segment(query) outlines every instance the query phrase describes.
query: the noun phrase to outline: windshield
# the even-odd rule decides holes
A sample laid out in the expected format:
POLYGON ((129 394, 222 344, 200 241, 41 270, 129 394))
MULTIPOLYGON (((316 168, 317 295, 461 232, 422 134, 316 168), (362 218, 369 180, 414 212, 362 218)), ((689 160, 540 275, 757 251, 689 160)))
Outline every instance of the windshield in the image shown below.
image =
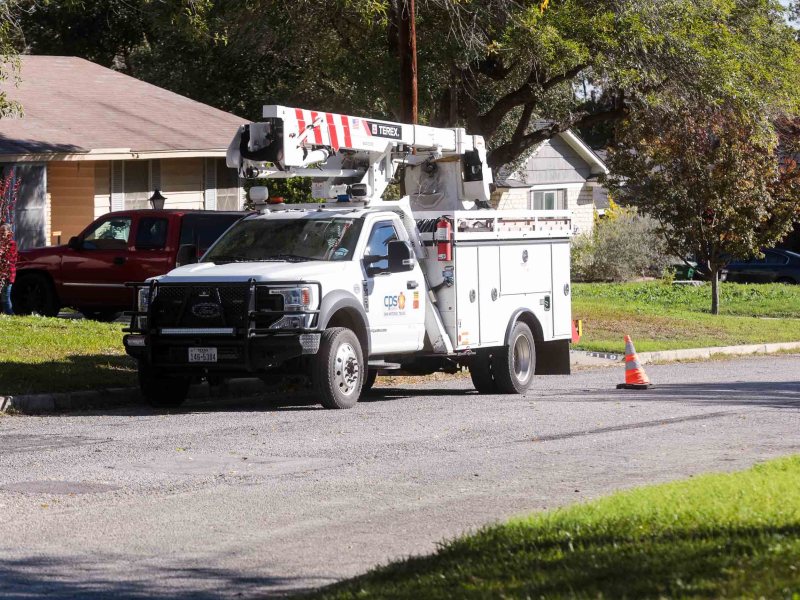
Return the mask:
POLYGON ((224 234, 214 246, 203 256, 202 262, 211 262, 221 264, 233 262, 280 261, 298 262, 312 260, 337 261, 351 259, 357 243, 363 221, 359 219, 336 217, 277 219, 253 219, 240 221, 224 234))

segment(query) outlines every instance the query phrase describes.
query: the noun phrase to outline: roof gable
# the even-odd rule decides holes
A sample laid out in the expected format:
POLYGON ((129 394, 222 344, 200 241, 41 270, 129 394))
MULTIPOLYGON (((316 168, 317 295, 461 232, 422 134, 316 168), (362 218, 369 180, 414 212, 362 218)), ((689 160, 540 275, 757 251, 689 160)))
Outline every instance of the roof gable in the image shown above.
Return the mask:
POLYGON ((16 87, 10 82, 1 83, 0 87, 23 106, 23 116, 0 119, 0 155, 85 153, 108 154, 161 152, 220 151, 227 147, 237 128, 247 120, 77 57, 35 56, 21 56, 21 83, 16 87))

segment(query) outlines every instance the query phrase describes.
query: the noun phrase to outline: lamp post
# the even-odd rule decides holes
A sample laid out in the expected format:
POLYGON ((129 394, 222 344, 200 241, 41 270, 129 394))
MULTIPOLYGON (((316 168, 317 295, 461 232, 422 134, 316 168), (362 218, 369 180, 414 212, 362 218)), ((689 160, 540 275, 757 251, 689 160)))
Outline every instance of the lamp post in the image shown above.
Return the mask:
POLYGON ((149 199, 149 201, 153 209, 160 210, 164 208, 164 204, 166 199, 160 192, 157 188, 149 199))

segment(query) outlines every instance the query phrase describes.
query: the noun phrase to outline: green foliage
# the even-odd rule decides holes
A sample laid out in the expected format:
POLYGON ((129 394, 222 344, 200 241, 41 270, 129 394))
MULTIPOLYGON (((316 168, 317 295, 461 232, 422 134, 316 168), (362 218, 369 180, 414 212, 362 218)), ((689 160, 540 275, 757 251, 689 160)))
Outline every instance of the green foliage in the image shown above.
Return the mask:
POLYGON ((619 207, 613 203, 603 218, 596 219, 592 232, 576 236, 572 242, 571 266, 572 278, 578 281, 626 281, 647 276, 659 276, 669 261, 663 241, 657 230, 656 223, 649 217, 639 215, 635 207, 619 207))
POLYGON ((624 348, 623 334, 632 335, 638 351, 648 351, 746 344, 800 341, 800 286, 774 284, 746 285, 724 282, 720 286, 722 302, 721 314, 714 316, 708 310, 708 284, 698 287, 687 285, 666 285, 660 281, 643 283, 611 284, 574 284, 573 289, 572 315, 584 321, 584 334, 578 347, 586 350, 622 352, 624 348))
POLYGON ((618 139, 609 160, 614 173, 606 182, 620 197, 634 203, 657 220, 670 249, 676 256, 692 256, 712 282, 712 312, 718 312, 717 274, 731 257, 748 258, 758 254, 761 248, 772 246, 784 237, 800 214, 800 172, 795 161, 782 159, 777 147, 777 140, 770 123, 763 117, 728 106, 721 108, 688 102, 674 110, 656 109, 627 120, 620 129, 618 139))
POLYGON ((620 598, 709 597, 720 598, 761 597, 792 598, 800 594, 800 580, 795 569, 800 555, 800 488, 795 484, 800 476, 800 457, 789 457, 765 463, 740 473, 707 475, 683 481, 622 492, 594 501, 489 527, 443 544, 435 554, 399 561, 307 596, 320 599, 369 598, 417 599, 484 598, 620 598))
MULTIPOLYGON (((779 4, 770 0, 569 0, 523 3, 512 0, 433 0, 417 3, 420 120, 435 125, 462 125, 489 140, 491 166, 512 165, 540 142, 570 127, 602 128, 602 123, 689 97, 710 104, 734 104, 754 113, 795 113, 798 107, 800 48, 779 4)), ((262 103, 280 103, 360 115, 399 118, 398 16, 403 7, 401 0, 309 0, 300 4, 278 0, 223 2, 216 0, 116 0, 51 2, 20 0, 30 11, 23 17, 24 43, 34 53, 77 54, 126 71, 145 80, 251 119, 258 119, 262 103)))
POLYGON ((135 385, 135 362, 125 355, 122 339, 122 323, 101 323, 88 320, 38 317, 0 316, 0 346, 3 350, 0 359, 0 395, 68 391, 117 387, 129 387, 135 385))

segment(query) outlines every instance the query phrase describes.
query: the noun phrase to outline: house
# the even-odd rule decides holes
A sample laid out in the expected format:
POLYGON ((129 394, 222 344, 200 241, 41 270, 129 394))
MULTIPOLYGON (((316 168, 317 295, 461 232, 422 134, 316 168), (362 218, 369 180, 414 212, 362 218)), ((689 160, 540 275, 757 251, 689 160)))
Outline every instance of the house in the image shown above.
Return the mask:
POLYGON ((533 151, 519 170, 507 177, 500 171, 492 197, 493 207, 500 209, 571 210, 573 218, 575 233, 590 232, 593 227, 595 210, 601 213, 608 205, 608 194, 598 181, 599 175, 608 173, 608 169, 601 158, 573 131, 565 131, 544 142, 533 151))
POLYGON ((234 210, 242 207, 243 195, 237 172, 225 166, 225 150, 244 119, 79 58, 48 56, 22 56, 19 86, 7 81, 1 85, 11 98, 22 104, 23 116, 0 118, 0 166, 5 174, 11 173, 20 185, 15 215, 17 240, 21 248, 64 243, 98 216, 113 210, 147 208, 155 189, 166 197, 165 208, 234 210))

